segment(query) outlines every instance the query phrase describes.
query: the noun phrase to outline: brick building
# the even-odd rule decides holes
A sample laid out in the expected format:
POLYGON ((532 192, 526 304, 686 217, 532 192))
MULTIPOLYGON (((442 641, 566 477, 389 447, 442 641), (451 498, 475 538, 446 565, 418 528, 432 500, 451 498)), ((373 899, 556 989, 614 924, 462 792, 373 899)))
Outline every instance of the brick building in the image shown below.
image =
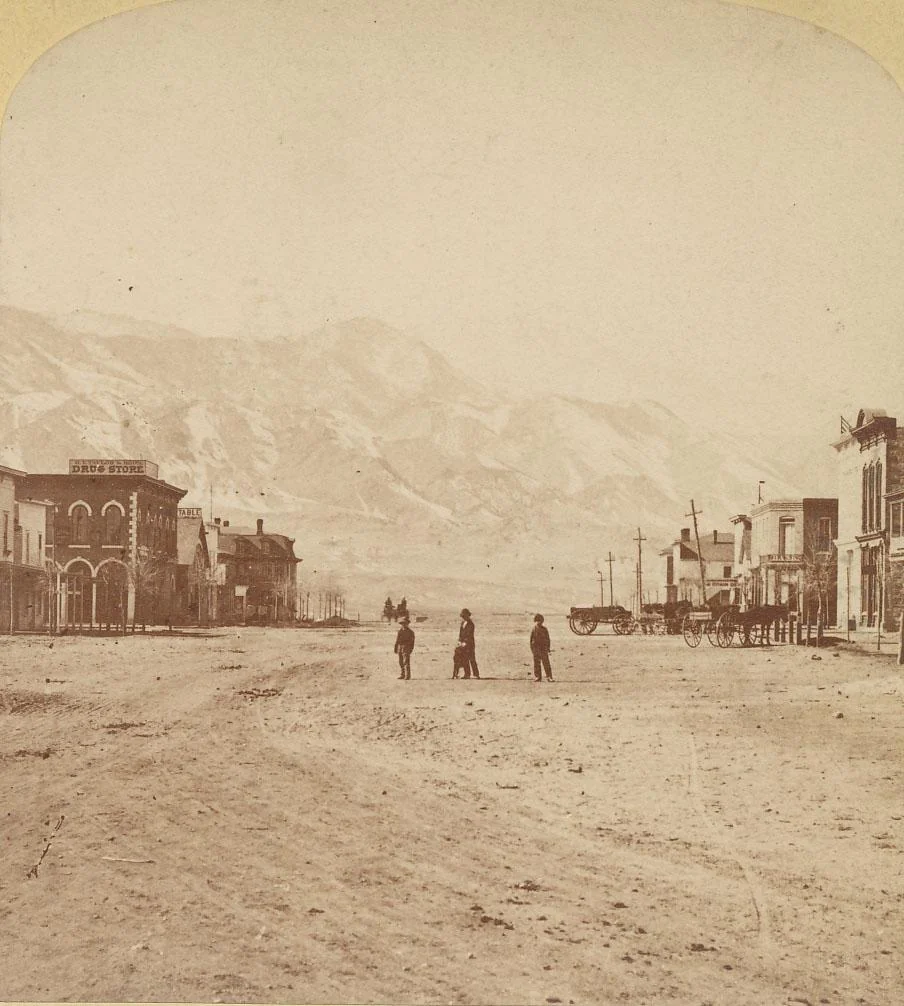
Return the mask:
POLYGON ((32 498, 53 500, 57 509, 48 537, 48 551, 63 583, 57 615, 59 627, 134 624, 165 624, 172 619, 177 561, 177 508, 186 491, 159 480, 157 465, 145 460, 81 459, 69 461, 69 474, 35 474, 26 476, 27 493, 32 498))
POLYGON ((902 566, 904 555, 904 431, 883 409, 861 409, 854 424, 843 422, 841 439, 831 445, 837 453, 839 514, 837 540, 839 571, 837 599, 838 612, 849 618, 852 627, 871 627, 879 625, 891 632, 895 628, 904 597, 902 566))

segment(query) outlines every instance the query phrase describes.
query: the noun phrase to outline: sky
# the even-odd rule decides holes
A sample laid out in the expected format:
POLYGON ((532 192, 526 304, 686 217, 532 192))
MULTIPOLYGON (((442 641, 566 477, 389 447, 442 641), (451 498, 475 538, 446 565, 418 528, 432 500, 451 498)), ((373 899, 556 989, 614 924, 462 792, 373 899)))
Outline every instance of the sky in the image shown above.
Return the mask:
POLYGON ((14 92, 0 131, 0 301, 46 313, 99 312, 179 325, 202 334, 253 338, 305 333, 332 319, 375 317, 435 346, 476 377, 533 395, 568 394, 601 400, 653 398, 696 421, 783 437, 804 428, 821 444, 863 404, 904 415, 901 360, 904 325, 904 99, 891 78, 864 52, 823 30, 779 15, 701 0, 307 3, 254 0, 180 0, 103 20, 65 40, 39 59, 14 92))

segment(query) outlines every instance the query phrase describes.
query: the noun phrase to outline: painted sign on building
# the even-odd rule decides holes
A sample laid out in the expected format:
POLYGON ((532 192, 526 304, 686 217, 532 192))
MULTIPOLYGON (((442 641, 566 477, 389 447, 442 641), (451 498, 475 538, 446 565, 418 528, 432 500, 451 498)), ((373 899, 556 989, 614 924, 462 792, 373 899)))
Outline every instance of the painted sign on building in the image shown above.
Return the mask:
POLYGON ((69 474, 112 475, 146 475, 153 478, 158 478, 158 466, 154 463, 145 460, 129 459, 69 459, 69 474))
POLYGON ((181 518, 193 519, 202 517, 202 508, 198 507, 178 507, 178 517, 181 518))

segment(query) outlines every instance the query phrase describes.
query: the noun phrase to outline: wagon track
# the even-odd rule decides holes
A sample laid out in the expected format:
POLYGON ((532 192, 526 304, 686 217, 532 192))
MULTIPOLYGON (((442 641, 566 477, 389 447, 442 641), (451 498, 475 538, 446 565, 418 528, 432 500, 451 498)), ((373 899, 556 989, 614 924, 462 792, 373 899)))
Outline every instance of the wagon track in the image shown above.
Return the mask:
POLYGON ((758 937, 763 951, 771 953, 774 948, 767 899, 765 891, 747 860, 737 849, 735 844, 725 830, 719 827, 708 812, 704 800, 700 781, 697 748, 693 733, 689 738, 688 791, 697 814, 704 823, 718 845, 724 848, 741 870, 750 896, 756 920, 758 937))

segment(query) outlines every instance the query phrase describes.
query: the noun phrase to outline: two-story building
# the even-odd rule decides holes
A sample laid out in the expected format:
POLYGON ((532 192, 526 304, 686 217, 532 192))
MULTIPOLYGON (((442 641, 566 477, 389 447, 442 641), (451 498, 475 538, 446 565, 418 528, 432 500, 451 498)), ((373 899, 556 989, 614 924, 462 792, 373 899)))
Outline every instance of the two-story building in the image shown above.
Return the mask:
POLYGON ((26 473, 0 465, 0 632, 12 632, 14 628, 13 608, 14 586, 13 560, 15 539, 15 512, 17 480, 23 477, 26 473))
POLYGON ((838 525, 838 500, 834 498, 803 498, 765 501, 752 508, 748 519, 750 524, 750 555, 745 588, 750 606, 782 604, 814 624, 821 618, 824 625, 835 625, 837 618, 837 564, 834 540, 838 525))
POLYGON ((250 622, 264 624, 295 620, 297 616, 297 565, 302 560, 294 555, 294 539, 278 533, 263 532, 263 519, 257 519, 256 529, 230 526, 229 521, 214 521, 218 537, 218 562, 222 566, 221 583, 219 590, 219 619, 222 624, 250 622))
POLYGON ((59 626, 111 626, 131 624, 165 624, 171 620, 177 561, 177 509, 185 491, 159 479, 157 465, 147 460, 70 459, 68 474, 28 474, 25 482, 30 498, 54 500, 56 507, 48 544, 56 569, 64 579, 57 614, 59 626))
POLYGON ((665 559, 665 603, 688 601, 697 606, 707 603, 730 604, 734 578, 733 570, 735 547, 735 536, 731 533, 714 530, 707 534, 700 535, 698 552, 696 537, 692 537, 691 528, 683 528, 678 539, 658 554, 665 559), (701 574, 705 584, 701 584, 701 574))
POLYGON ((752 571, 755 564, 752 553, 752 523, 748 514, 738 514, 730 519, 736 529, 734 535, 734 548, 733 569, 735 585, 732 591, 732 602, 745 609, 752 605, 753 589, 753 575, 752 571))
POLYGON ((26 495, 26 473, 0 465, 0 632, 39 630, 47 625, 53 586, 46 567, 45 551, 49 523, 52 519, 53 503, 40 499, 28 499, 26 495))
POLYGON ((208 544, 208 537, 201 507, 179 507, 177 521, 177 561, 173 621, 179 624, 213 625, 212 604, 215 593, 214 571, 208 544))
POLYGON ((851 627, 871 627, 879 625, 889 631, 895 628, 902 601, 902 576, 899 561, 904 551, 901 502, 904 497, 904 432, 895 419, 880 409, 861 409, 854 424, 843 423, 841 438, 832 445, 837 454, 839 507, 837 544, 840 573, 837 591, 838 611, 848 613, 851 627))

